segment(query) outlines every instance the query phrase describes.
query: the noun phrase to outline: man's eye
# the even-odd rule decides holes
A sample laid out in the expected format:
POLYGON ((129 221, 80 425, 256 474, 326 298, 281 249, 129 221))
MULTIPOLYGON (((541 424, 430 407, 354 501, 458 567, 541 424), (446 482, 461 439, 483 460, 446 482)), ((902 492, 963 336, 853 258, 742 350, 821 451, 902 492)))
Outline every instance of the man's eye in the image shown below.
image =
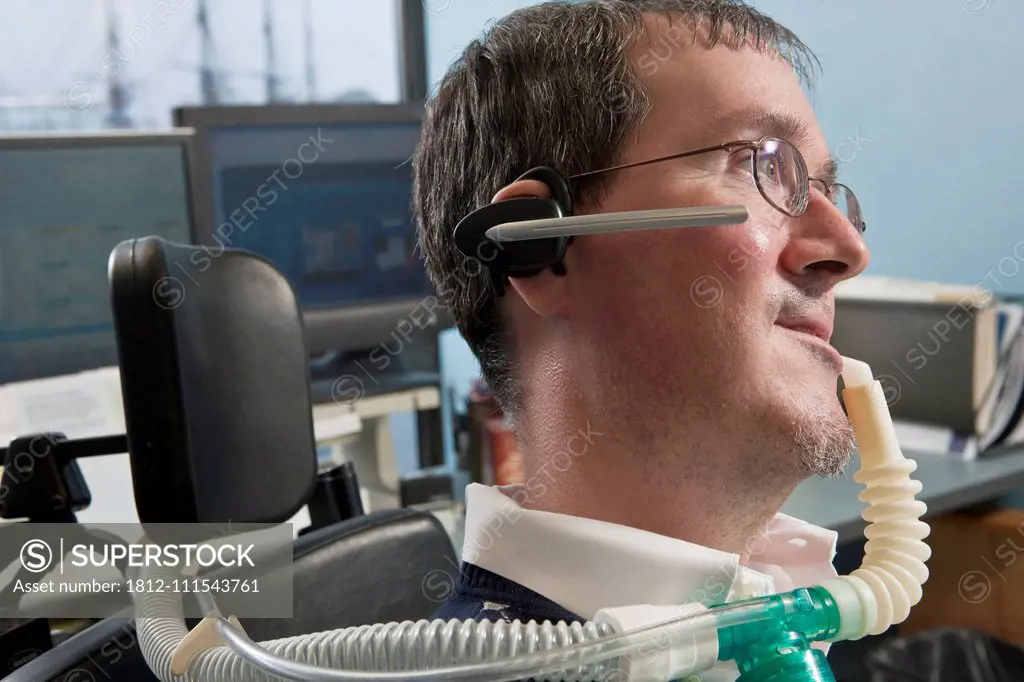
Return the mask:
POLYGON ((780 184, 784 184, 789 174, 789 165, 785 159, 772 155, 760 155, 757 162, 758 167, 757 172, 759 179, 762 183, 780 184))

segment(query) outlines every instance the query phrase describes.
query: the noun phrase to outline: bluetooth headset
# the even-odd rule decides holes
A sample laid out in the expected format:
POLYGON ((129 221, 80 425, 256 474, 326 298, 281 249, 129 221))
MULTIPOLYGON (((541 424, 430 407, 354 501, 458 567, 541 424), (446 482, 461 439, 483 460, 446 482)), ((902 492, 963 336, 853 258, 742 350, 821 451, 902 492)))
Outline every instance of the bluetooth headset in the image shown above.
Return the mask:
POLYGON ((538 180, 550 187, 552 198, 529 197, 509 199, 488 204, 464 217, 455 228, 454 241, 459 253, 486 264, 498 296, 504 295, 508 277, 531 277, 549 267, 557 275, 566 275, 564 259, 568 246, 576 236, 656 229, 666 229, 741 224, 749 218, 745 207, 736 205, 620 212, 575 216, 572 212, 572 194, 567 179, 551 167, 535 167, 515 180, 538 180))

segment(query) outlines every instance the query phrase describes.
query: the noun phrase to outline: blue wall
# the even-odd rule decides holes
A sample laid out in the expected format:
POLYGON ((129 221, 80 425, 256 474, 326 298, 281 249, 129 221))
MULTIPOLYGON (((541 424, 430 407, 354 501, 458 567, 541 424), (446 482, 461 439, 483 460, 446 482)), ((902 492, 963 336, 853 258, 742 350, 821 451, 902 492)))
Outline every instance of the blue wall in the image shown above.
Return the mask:
POLYGON ((852 2, 757 0, 755 5, 799 34, 819 56, 823 71, 812 100, 834 152, 843 158, 842 176, 861 198, 869 228, 865 236, 873 255, 868 273, 987 285, 997 294, 1024 295, 1024 245, 1014 248, 1024 237, 1024 224, 1016 205, 1022 157, 1018 141, 1024 93, 1024 44, 1019 33, 1024 24, 1024 3, 1007 0, 859 0, 852 2), (860 150, 850 142, 861 137, 860 150))
MULTIPOLYGON (((811 97, 834 153, 842 160, 842 178, 860 196, 868 225, 866 238, 873 255, 868 273, 983 285, 1000 294, 1024 295, 1024 222, 1016 211, 1024 151, 1019 140, 1024 99, 1024 3, 1017 0, 833 0, 754 0, 755 6, 791 28, 814 50, 822 63, 822 73, 811 97)), ((431 0, 428 11, 428 74, 435 83, 463 46, 483 29, 487 21, 533 2, 510 0, 431 0)), ((461 388, 479 367, 460 339, 448 339, 444 372, 461 388)))

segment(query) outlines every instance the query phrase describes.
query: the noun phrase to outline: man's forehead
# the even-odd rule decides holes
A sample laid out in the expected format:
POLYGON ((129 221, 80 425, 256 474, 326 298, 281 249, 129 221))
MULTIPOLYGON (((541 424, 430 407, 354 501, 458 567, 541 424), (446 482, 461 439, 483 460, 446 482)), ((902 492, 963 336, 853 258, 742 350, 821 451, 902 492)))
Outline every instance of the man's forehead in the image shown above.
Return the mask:
POLYGON ((741 32, 735 32, 728 22, 712 26, 707 19, 696 25, 691 17, 662 12, 649 12, 644 15, 643 28, 632 36, 628 48, 634 61, 638 61, 641 55, 646 54, 656 61, 665 61, 679 55, 710 50, 713 54, 756 55, 777 63, 799 82, 813 78, 814 65, 813 58, 799 43, 788 42, 777 34, 756 32, 748 27, 741 32))
POLYGON ((662 49, 640 49, 641 43, 630 50, 628 56, 632 69, 652 96, 679 104, 685 104, 692 113, 707 113, 718 117, 723 112, 751 108, 754 104, 778 103, 771 109, 787 108, 795 115, 805 118, 813 114, 797 74, 789 64, 774 54, 748 48, 734 49, 720 44, 710 49, 699 43, 662 49))
MULTIPOLYGON (((777 55, 748 47, 736 49, 721 44, 709 49, 699 40, 676 40, 672 43, 658 40, 658 34, 653 32, 649 38, 637 41, 629 53, 631 64, 651 100, 651 109, 645 123, 651 133, 674 137, 677 145, 700 146, 715 144, 739 138, 778 137, 790 140, 802 150, 811 151, 825 142, 798 75, 792 67, 777 55)), ((652 31, 666 31, 665 25, 654 25, 652 31)))

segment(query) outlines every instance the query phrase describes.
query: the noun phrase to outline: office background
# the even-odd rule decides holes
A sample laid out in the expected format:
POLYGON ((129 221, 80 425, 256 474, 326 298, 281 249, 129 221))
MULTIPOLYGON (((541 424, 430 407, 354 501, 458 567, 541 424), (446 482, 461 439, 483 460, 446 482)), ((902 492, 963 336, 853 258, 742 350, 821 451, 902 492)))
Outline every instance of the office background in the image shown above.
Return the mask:
MULTIPOLYGON (((1013 200, 1020 159, 1017 141, 1004 133, 1015 130, 1022 97, 1014 82, 1024 70, 1024 50, 1017 31, 1024 22, 1024 5, 1006 0, 862 0, 856 3, 756 0, 755 5, 792 28, 819 56, 823 70, 812 96, 823 128, 842 166, 842 177, 861 197, 869 226, 866 237, 873 256, 868 273, 986 286, 998 295, 1024 295, 1021 231, 1013 200)), ((458 52, 493 19, 530 3, 519 0, 422 0, 418 25, 408 26, 401 3, 354 0, 167 0, 0 0, 0 13, 18 18, 0 25, 0 131, 85 130, 119 127, 158 130, 171 126, 171 108, 184 105, 331 102, 396 102, 407 97, 418 72, 423 90, 432 90, 458 52)), ((478 374, 478 365, 456 333, 448 331, 442 342, 442 368, 447 382, 461 394, 478 374)), ((415 468, 412 415, 395 415, 393 430, 402 470, 415 468)))
MULTIPOLYGON (((864 205, 872 260, 868 274, 981 286, 1004 298, 1024 296, 1024 237, 1014 202, 1020 155, 1015 135, 1021 105, 1020 74, 1024 72, 1024 48, 1017 34, 1024 23, 1024 4, 1011 0, 751 0, 759 8, 794 30, 820 58, 822 70, 811 96, 845 183, 853 187, 864 205)), ((0 133, 21 132, 127 130, 168 131, 175 107, 416 102, 435 88, 451 61, 494 19, 534 2, 509 0, 0 0, 0 133)), ((1024 488, 1024 450, 965 462, 952 457, 922 455, 918 472, 930 511, 941 516, 1024 488)), ((862 511, 858 485, 848 476, 838 481, 810 480, 791 499, 784 511, 836 530, 846 551, 836 565, 861 557, 862 511)), ((440 339, 440 404, 444 470, 459 469, 452 425, 480 368, 455 330, 448 329, 440 339)), ((244 206, 252 189, 292 151, 270 142, 287 124, 263 120, 230 142, 231 132, 213 142, 226 168, 243 156, 253 169, 218 207, 244 206)), ((126 454, 82 461, 93 502, 84 521, 120 521, 137 517, 126 454)), ((411 474, 422 467, 420 412, 436 409, 382 401, 362 427, 384 416, 392 442, 378 459, 393 460, 400 474, 411 474)), ((45 214, 52 207, 23 189, 33 184, 32 164, 17 162, 0 171, 0 229, 6 208, 32 204, 45 214)), ((280 203, 295 215, 314 203, 322 214, 346 213, 318 199, 346 194, 330 187, 313 202, 300 189, 280 203)), ((31 261, 13 263, 0 242, 0 276, 20 271, 35 275, 31 261)), ((315 403, 313 420, 337 426, 331 397, 315 403)), ((185 212, 185 181, 166 195, 167 205, 185 212)), ((82 259, 82 245, 69 240, 57 251, 82 259)), ((27 231, 31 224, 8 209, 8 226, 27 231)), ((245 235, 272 250, 270 230, 245 235)), ((954 584, 937 581, 937 592, 958 593, 954 584)), ((11 353, 0 359, 0 368, 19 365, 11 353)), ((997 556, 1006 533, 999 527, 993 548, 997 556)), ((960 540, 943 543, 947 552, 960 553, 960 540)), ((416 129, 392 136, 408 144, 416 129)), ((959 566, 946 553, 936 566, 959 566)), ((363 295, 381 281, 360 281, 363 295)), ((138 179, 120 167, 125 186, 138 179)), ((399 261, 410 271, 410 261, 400 247, 399 261)), ((318 215, 316 230, 334 223, 318 215)), ((448 488, 456 498, 461 492, 458 480, 448 488)), ((54 206, 75 204, 68 194, 54 206)), ((392 158, 373 160, 393 169, 392 158)), ((101 248, 88 258, 105 261, 101 248)), ((37 181, 35 192, 54 191, 37 181)), ((0 427, 5 406, 0 393, 0 427)))

